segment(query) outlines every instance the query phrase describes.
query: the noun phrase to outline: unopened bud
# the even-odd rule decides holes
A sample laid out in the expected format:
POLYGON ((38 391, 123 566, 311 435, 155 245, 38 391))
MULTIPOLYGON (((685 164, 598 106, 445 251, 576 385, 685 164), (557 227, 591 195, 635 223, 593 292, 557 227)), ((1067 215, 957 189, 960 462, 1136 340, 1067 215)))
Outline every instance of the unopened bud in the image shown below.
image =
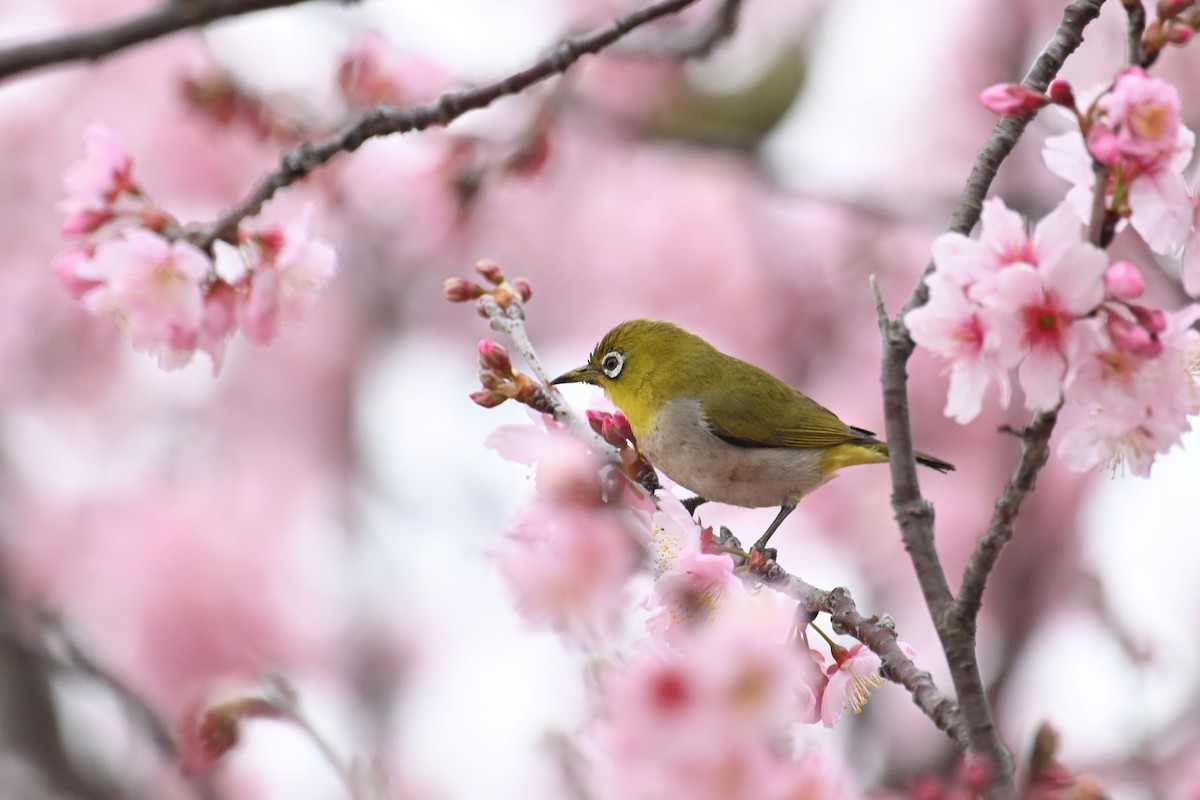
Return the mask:
POLYGON ((489 259, 484 259, 477 262, 475 266, 476 271, 485 279, 493 284, 498 285, 504 280, 504 276, 500 267, 497 263, 489 259))
POLYGON ((491 339, 481 339, 478 345, 479 362, 481 367, 494 371, 503 376, 509 376, 513 373, 511 360, 504 347, 491 339))
POLYGON ((982 104, 990 110, 1003 116, 1015 117, 1023 116, 1039 109, 1048 103, 1050 99, 1041 93, 1035 92, 1019 84, 1008 83, 990 86, 981 93, 979 98, 982 104))
POLYGON ((477 404, 485 408, 491 408, 499 405, 507 400, 507 396, 499 392, 490 390, 482 390, 474 392, 469 395, 471 400, 477 404))
POLYGON ((528 302, 532 296, 532 289, 528 280, 524 278, 516 278, 511 281, 512 287, 518 292, 523 302, 528 302))
POLYGON ((1168 42, 1177 45, 1183 45, 1188 43, 1195 35, 1195 30, 1188 25, 1174 24, 1167 28, 1166 33, 1166 38, 1168 42))
POLYGON ((481 369, 478 374, 478 378, 485 389, 494 390, 499 391, 510 382, 508 376, 499 373, 491 369, 481 369))
POLYGON ((1140 306, 1131 305, 1130 308, 1135 315, 1139 323, 1144 327, 1152 334, 1157 334, 1163 332, 1167 326, 1167 322, 1165 314, 1161 309, 1153 309, 1140 306))
POLYGON ((607 412, 591 409, 586 410, 586 418, 589 425, 594 432, 599 435, 601 434, 605 420, 611 415, 607 412))
POLYGON ((1145 289, 1145 282, 1142 272, 1138 266, 1129 261, 1121 260, 1113 263, 1106 270, 1103 277, 1105 289, 1109 296, 1121 300, 1132 300, 1142 295, 1145 289))
POLYGON ((1117 349, 1143 357, 1154 357, 1162 351, 1162 344, 1142 325, 1126 320, 1114 314, 1110 314, 1107 323, 1109 337, 1117 349))
POLYGON ((1066 80, 1060 79, 1053 79, 1048 86, 1047 94, 1052 102, 1058 105, 1068 108, 1074 108, 1076 104, 1073 88, 1066 80))
POLYGON ((613 424, 612 416, 604 420, 600 433, 601 437, 609 444, 617 448, 622 448, 627 445, 627 441, 621 435, 613 424))
POLYGON ((636 444, 636 440, 630 424, 627 418, 623 412, 617 411, 612 416, 612 423, 618 434, 623 438, 631 443, 636 444))
POLYGON ((476 299, 484 294, 484 289, 472 281, 462 278, 447 278, 444 284, 444 297, 451 302, 464 302, 476 299))

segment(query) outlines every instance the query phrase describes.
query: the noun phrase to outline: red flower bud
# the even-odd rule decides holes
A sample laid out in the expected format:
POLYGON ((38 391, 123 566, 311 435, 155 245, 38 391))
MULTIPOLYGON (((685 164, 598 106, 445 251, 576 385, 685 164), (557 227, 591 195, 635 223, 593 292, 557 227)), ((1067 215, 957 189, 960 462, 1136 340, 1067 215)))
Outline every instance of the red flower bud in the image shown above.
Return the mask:
POLYGON ((984 90, 980 95, 980 100, 985 107, 994 112, 1003 116, 1016 117, 1023 116, 1039 109, 1051 101, 1043 94, 1030 90, 1019 84, 996 84, 984 90))
POLYGON ((484 294, 483 288, 471 281, 463 278, 447 278, 444 284, 444 297, 451 302, 463 302, 476 299, 484 294))
POLYGON ((481 339, 478 345, 479 365, 485 369, 492 370, 503 376, 511 376, 513 371, 511 360, 504 347, 491 339, 481 339))
POLYGON ((1195 30, 1187 25, 1175 24, 1167 28, 1166 33, 1166 38, 1168 42, 1177 45, 1182 45, 1186 44, 1192 39, 1195 34, 1195 30))
POLYGON ((1065 80, 1061 79, 1055 79, 1050 82, 1047 93, 1051 101, 1058 105, 1069 108, 1074 108, 1076 104, 1072 86, 1065 80))
POLYGON ((623 412, 617 411, 612 416, 612 423, 618 434, 624 439, 631 443, 636 444, 636 440, 630 424, 627 418, 623 412))
POLYGON ((475 266, 476 271, 485 279, 493 284, 498 285, 505 279, 500 267, 497 263, 489 259, 484 259, 477 262, 475 266))
POLYGON ((491 408, 499 405, 509 398, 499 391, 483 390, 474 392, 469 395, 471 400, 477 404, 485 408, 491 408))
POLYGON ((523 302, 528 302, 532 296, 532 289, 528 280, 524 278, 515 278, 511 283, 512 287, 518 292, 523 302))
POLYGON ((597 410, 590 409, 586 411, 586 418, 589 425, 596 434, 601 434, 604 423, 610 415, 606 412, 597 410))
POLYGON ((1166 329, 1167 322, 1165 314, 1161 309, 1152 309, 1144 307, 1131 305, 1129 307, 1133 312, 1139 323, 1144 327, 1152 334, 1157 334, 1162 332, 1166 329))

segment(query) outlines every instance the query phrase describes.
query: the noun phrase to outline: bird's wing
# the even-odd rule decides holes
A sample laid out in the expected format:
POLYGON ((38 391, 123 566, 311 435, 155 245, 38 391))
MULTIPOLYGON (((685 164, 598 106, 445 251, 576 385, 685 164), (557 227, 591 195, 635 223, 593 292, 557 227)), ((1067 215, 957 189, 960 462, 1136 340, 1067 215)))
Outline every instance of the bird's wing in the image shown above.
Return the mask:
POLYGON ((829 447, 850 442, 872 441, 868 432, 850 428, 826 408, 780 382, 757 399, 754 408, 750 407, 738 386, 706 392, 700 396, 701 406, 711 431, 720 438, 732 444, 747 447, 829 447))

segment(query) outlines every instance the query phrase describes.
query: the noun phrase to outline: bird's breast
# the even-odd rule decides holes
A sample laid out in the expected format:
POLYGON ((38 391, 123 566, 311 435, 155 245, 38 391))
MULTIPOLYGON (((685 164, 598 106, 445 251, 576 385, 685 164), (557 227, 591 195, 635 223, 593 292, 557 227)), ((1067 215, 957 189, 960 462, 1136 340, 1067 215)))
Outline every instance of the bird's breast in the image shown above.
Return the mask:
POLYGON ((804 495, 826 482, 833 475, 821 468, 822 452, 817 448, 766 447, 744 447, 728 443, 712 433, 697 399, 677 399, 664 405, 655 416, 648 430, 639 437, 639 447, 652 464, 677 483, 711 501, 746 507, 776 506, 795 503, 804 495))

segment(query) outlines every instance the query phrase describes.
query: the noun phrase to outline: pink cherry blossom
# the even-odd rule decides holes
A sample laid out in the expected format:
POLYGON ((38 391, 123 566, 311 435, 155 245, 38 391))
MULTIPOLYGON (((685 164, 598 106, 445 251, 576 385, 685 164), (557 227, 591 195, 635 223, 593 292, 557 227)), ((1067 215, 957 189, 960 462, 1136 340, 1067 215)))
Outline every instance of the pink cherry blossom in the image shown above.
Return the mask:
MULTIPOLYGON (((1162 79, 1150 77, 1142 68, 1134 67, 1124 71, 1114 84, 1111 90, 1100 97, 1096 104, 1101 114, 1099 127, 1114 137, 1118 157, 1143 172, 1156 172, 1176 156, 1181 146, 1180 136, 1181 126, 1179 92, 1170 84, 1162 79)), ((1111 167, 1115 161, 1104 161, 1111 167)))
POLYGON ((1018 377, 1026 397, 1026 406, 1032 410, 1050 410, 1060 402, 1067 366, 1067 349, 1075 330, 1074 324, 1077 318, 1095 309, 1103 299, 1103 275, 1106 264, 1105 254, 1097 248, 1086 247, 1075 250, 1072 258, 1064 258, 1039 270, 1023 265, 1014 266, 1000 275, 987 314, 997 335, 1001 360, 1008 364, 1019 364, 1018 377))
POLYGON ((1065 350, 1072 320, 1095 309, 1104 298, 1105 253, 1082 240, 1082 228, 1065 203, 1061 204, 1028 233, 1024 221, 996 198, 984 204, 980 240, 946 233, 933 244, 936 273, 929 281, 930 301, 906 317, 915 342, 951 361, 951 386, 945 413, 963 424, 978 415, 988 382, 996 379, 1004 405, 1009 399, 1007 369, 1019 365, 1019 377, 1030 408, 1051 408, 1058 402, 1066 372, 1065 350))
MULTIPOLYGON (((857 643, 848 649, 839 647, 834 648, 834 663, 827 670, 828 680, 821 703, 821 719, 826 727, 833 727, 847 708, 857 714, 862 710, 873 691, 885 681, 879 673, 882 662, 878 655, 861 643, 857 643)), ((905 655, 914 656, 913 649, 906 643, 902 642, 898 644, 905 655)))
POLYGON ((611 670, 603 679, 606 716, 600 739, 613 768, 601 776, 610 796, 635 799, 674 796, 694 798, 787 798, 797 765, 780 746, 797 720, 816 721, 815 702, 826 680, 806 649, 787 639, 791 608, 782 616, 751 604, 740 606, 738 613, 723 615, 681 640, 678 647, 663 649, 651 641, 639 648, 626 663, 611 670))
POLYGON ((1155 355, 1144 355, 1113 340, 1109 327, 1093 321, 1079 327, 1088 335, 1077 340, 1068 395, 1073 402, 1066 408, 1060 426, 1062 435, 1057 450, 1073 469, 1084 471, 1107 463, 1112 469, 1127 468, 1136 475, 1148 475, 1155 456, 1172 448, 1191 427, 1189 417, 1200 412, 1200 388, 1196 383, 1195 365, 1200 346, 1200 334, 1191 328, 1200 315, 1200 306, 1193 305, 1165 315, 1165 325, 1156 336, 1155 355))
POLYGON ((1192 226, 1192 210, 1182 172, 1189 162, 1196 137, 1180 122, 1178 92, 1169 84, 1134 67, 1121 75, 1110 90, 1096 101, 1097 121, 1089 132, 1086 144, 1078 131, 1047 138, 1043 155, 1050 171, 1074 184, 1066 197, 1082 221, 1090 218, 1095 177, 1092 168, 1092 157, 1112 167, 1107 192, 1110 205, 1114 200, 1114 186, 1119 184, 1126 206, 1115 209, 1128 216, 1129 222, 1155 252, 1166 253, 1180 247, 1192 226))
POLYGON ((740 593, 746 591, 741 581, 734 573, 732 559, 727 555, 713 555, 700 552, 698 541, 696 547, 683 554, 672 568, 657 578, 647 603, 652 612, 646 623, 647 630, 670 644, 676 644, 694 628, 711 620, 729 593, 740 593))
POLYGON ((89 123, 84 130, 85 148, 83 158, 68 168, 62 180, 68 195, 59 208, 69 215, 62 228, 64 234, 75 235, 92 231, 112 216, 111 205, 121 193, 135 190, 131 175, 131 161, 123 146, 112 131, 100 123, 89 123))
POLYGON ((238 320, 245 337, 256 344, 268 344, 276 338, 282 326, 306 315, 315 303, 318 295, 336 271, 336 254, 330 246, 311 236, 311 208, 299 223, 289 226, 274 226, 256 237, 261 249, 261 258, 251 267, 248 293, 239 308, 238 320))
POLYGON ((999 387, 1001 405, 1007 405, 1010 393, 1008 375, 993 349, 985 348, 990 327, 981 313, 981 307, 969 299, 963 289, 954 281, 938 272, 928 278, 930 297, 925 305, 910 312, 906 318, 913 340, 919 345, 951 361, 950 383, 945 414, 963 425, 975 418, 981 409, 983 395, 989 382, 994 379, 999 387))
POLYGON ((212 263, 204 253, 189 243, 169 240, 148 230, 131 228, 123 231, 118 237, 98 244, 91 262, 75 270, 78 277, 99 283, 82 297, 84 304, 93 314, 114 316, 139 351, 153 354, 165 369, 182 367, 191 359, 199 333, 203 308, 203 284, 211 271, 212 263))

